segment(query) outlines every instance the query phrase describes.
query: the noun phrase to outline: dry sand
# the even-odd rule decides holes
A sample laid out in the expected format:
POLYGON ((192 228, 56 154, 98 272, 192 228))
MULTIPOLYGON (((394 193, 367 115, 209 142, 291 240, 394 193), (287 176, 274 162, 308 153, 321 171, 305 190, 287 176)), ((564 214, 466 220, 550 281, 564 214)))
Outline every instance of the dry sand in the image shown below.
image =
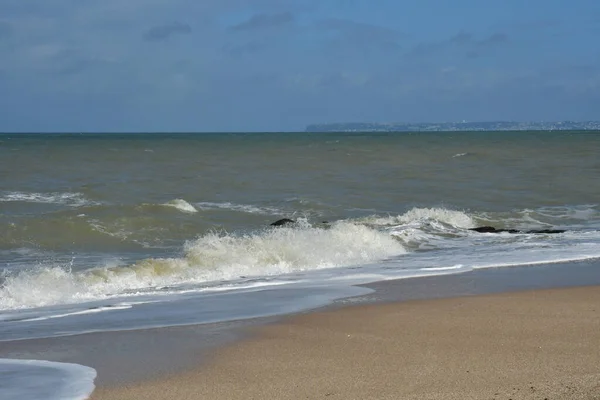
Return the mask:
POLYGON ((96 400, 143 399, 447 399, 600 399, 600 286, 546 290, 354 307, 297 316, 278 324, 255 328, 253 338, 219 350, 209 364, 187 373, 122 387, 98 388, 92 398, 96 400))

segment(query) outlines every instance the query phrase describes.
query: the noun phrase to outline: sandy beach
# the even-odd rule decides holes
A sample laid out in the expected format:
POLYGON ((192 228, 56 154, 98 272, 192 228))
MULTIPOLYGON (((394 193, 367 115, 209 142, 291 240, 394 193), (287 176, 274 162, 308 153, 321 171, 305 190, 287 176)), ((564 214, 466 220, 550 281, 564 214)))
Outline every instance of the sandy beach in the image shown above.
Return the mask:
POLYGON ((600 399, 600 286, 591 286, 394 303, 358 306, 296 316, 276 324, 252 328, 251 338, 217 350, 209 362, 194 370, 154 380, 117 387, 98 387, 92 396, 93 400, 143 399, 488 399, 600 399))

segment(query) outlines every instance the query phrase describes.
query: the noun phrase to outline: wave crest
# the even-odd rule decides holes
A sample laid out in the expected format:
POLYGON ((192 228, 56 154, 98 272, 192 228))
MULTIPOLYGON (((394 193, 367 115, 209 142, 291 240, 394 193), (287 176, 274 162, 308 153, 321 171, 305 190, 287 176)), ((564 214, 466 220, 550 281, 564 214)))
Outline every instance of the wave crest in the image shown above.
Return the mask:
POLYGON ((197 212, 196 208, 186 201, 182 199, 175 199, 163 204, 165 206, 172 207, 180 211, 188 213, 195 213, 197 212))
POLYGON ((368 224, 382 226, 389 226, 402 225, 427 221, 434 221, 450 225, 457 228, 468 229, 476 226, 474 219, 469 215, 462 211, 451 210, 443 208, 413 208, 405 213, 397 216, 390 216, 384 217, 374 216, 365 218, 360 221, 368 224))
POLYGON ((406 253, 404 246, 387 233, 358 224, 340 221, 325 229, 311 227, 306 223, 297 227, 269 228, 253 234, 239 235, 212 232, 187 243, 182 258, 147 259, 128 266, 109 266, 86 271, 70 272, 68 268, 46 267, 6 277, 0 291, 0 309, 25 308, 82 301, 150 291, 161 287, 229 280, 252 276, 266 276, 310 270, 358 265, 381 260, 406 253))

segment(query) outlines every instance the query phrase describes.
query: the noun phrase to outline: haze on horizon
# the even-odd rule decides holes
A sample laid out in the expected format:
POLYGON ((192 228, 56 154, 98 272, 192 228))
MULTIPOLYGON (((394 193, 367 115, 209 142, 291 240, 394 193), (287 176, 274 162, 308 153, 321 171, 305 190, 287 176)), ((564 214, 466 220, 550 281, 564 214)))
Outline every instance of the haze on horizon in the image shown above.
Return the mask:
POLYGON ((424 0, 419 2, 348 0, 127 0, 82 1, 78 0, 1 0, 0 5, 0 131, 299 131, 309 124, 336 122, 399 122, 513 120, 600 120, 600 1, 533 0, 526 2, 514 0, 424 0))

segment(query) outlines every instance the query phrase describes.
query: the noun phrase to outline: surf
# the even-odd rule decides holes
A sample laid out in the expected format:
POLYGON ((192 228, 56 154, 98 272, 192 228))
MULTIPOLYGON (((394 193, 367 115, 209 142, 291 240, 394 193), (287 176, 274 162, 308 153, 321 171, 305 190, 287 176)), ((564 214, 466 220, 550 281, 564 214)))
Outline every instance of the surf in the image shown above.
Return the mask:
POLYGON ((94 300, 174 285, 227 281, 244 277, 271 276, 303 271, 359 265, 405 254, 406 250, 403 245, 387 233, 348 221, 335 222, 329 229, 315 228, 308 223, 294 228, 265 228, 256 232, 248 233, 209 232, 184 244, 183 257, 165 258, 148 258, 130 265, 106 266, 77 271, 62 266, 43 266, 5 276, 0 291, 0 309, 27 308, 94 300))

